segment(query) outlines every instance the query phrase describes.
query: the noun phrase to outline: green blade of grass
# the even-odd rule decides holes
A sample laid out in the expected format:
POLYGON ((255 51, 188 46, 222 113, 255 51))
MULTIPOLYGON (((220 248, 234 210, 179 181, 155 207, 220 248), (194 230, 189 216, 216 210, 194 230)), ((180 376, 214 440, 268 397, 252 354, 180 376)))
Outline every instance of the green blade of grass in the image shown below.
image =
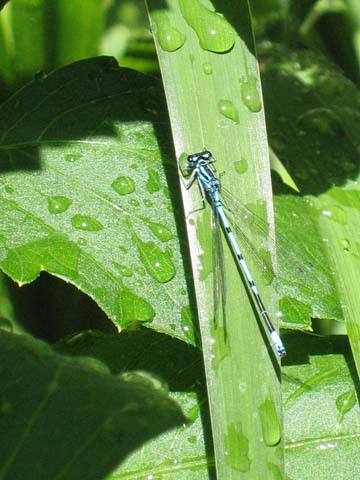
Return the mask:
MULTIPOLYGON (((221 178, 223 185, 242 201, 255 207, 272 224, 272 200, 265 125, 248 3, 242 0, 234 6, 233 2, 195 2, 171 0, 164 2, 149 0, 147 4, 155 37, 168 106, 177 157, 209 148, 217 161, 217 171, 226 173, 221 178), (214 13, 215 8, 221 15, 214 13)), ((279 382, 273 355, 269 355, 267 338, 262 330, 229 250, 224 246, 227 286, 226 321, 214 319, 213 296, 213 278, 212 253, 210 221, 210 207, 193 213, 201 206, 201 199, 196 187, 189 192, 183 191, 203 350, 207 379, 218 479, 242 478, 250 474, 252 478, 267 478, 275 472, 281 477, 282 466, 280 446, 281 441, 279 401, 279 382)), ((274 311, 274 298, 272 289, 260 284, 261 292, 274 311)), ((247 258, 252 271, 258 284, 259 280, 251 258, 247 258)), ((264 242, 264 238, 253 241, 264 242)))

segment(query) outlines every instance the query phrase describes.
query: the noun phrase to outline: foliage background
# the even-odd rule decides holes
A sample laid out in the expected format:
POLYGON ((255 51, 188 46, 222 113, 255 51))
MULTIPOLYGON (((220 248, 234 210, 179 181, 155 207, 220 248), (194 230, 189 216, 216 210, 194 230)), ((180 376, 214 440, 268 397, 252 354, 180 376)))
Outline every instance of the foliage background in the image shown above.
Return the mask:
MULTIPOLYGON (((5 102, 1 111, 2 133, 14 122, 13 137, 2 137, 2 238, 22 246, 2 263, 2 270, 20 284, 33 282, 20 288, 6 276, 2 278, 0 311, 4 327, 22 335, 15 340, 2 333, 2 377, 1 418, 13 436, 2 451, 0 462, 3 478, 43 478, 67 478, 128 478, 212 478, 214 465, 202 365, 198 337, 190 318, 196 319, 190 269, 166 109, 161 93, 159 64, 143 1, 87 1, 85 14, 83 1, 12 0, 0 13, 0 98, 5 102), (58 275, 62 257, 54 258, 49 246, 29 242, 40 228, 18 216, 10 226, 8 216, 15 204, 52 226, 40 207, 45 194, 50 209, 61 209, 68 191, 61 195, 48 186, 68 170, 74 181, 71 201, 91 205, 97 220, 109 227, 114 237, 134 246, 126 260, 114 267, 108 252, 112 237, 104 237, 91 245, 93 257, 84 261, 84 278, 72 277, 70 265, 58 275), (129 227, 130 202, 120 221, 110 222, 114 210, 104 211, 86 191, 96 192, 94 196, 117 204, 101 186, 116 181, 119 158, 122 169, 121 176, 135 178, 137 191, 132 200, 144 202, 137 215, 136 229, 129 227), (72 78, 71 88, 41 107, 45 95, 49 93, 45 72, 97 55, 113 55, 121 66, 151 74, 151 78, 129 74, 122 85, 107 63, 80 64, 57 77, 58 86, 72 78), (141 289, 161 298, 162 311, 150 330, 137 329, 117 335, 117 325, 126 326, 127 318, 152 321, 152 313, 141 299, 133 297, 129 286, 143 276, 141 289), (69 102, 79 107, 79 111, 54 124, 38 158, 31 143, 69 102), (60 467, 49 473, 50 457, 47 451, 39 458, 29 445, 46 445, 56 430, 68 432, 56 439, 60 467), (119 87, 126 92, 130 84, 134 94, 129 102, 97 104, 119 87), (27 162, 36 157, 56 175, 40 178, 27 162), (127 281, 119 307, 110 287, 115 277, 117 282, 127 281), (74 140, 92 136, 105 144, 78 146, 74 140), (185 428, 184 418, 168 399, 164 382, 189 421, 185 428), (134 250, 139 257, 133 277, 126 269, 134 250), (77 162, 77 156, 92 157, 87 170, 77 162), (154 278, 159 257, 163 264, 162 281, 154 278), (51 343, 53 348, 27 339, 24 333, 51 343), (68 411, 57 418, 64 398, 69 398, 68 411), (95 109, 81 108, 81 98, 87 97, 95 109), (10 187, 21 193, 9 204, 10 187), (169 320, 167 313, 175 300, 175 317, 169 320), (143 162, 140 172, 125 163, 129 163, 143 162), (181 427, 153 438, 176 423, 181 427), (105 177, 100 161, 106 161, 109 177, 105 177), (96 282, 106 285, 103 292, 95 291, 96 282), (58 160, 69 155, 64 171, 58 160), (76 452, 64 447, 71 438, 76 452), (99 118, 115 120, 111 125, 100 123, 99 118), (176 278, 171 283, 172 265, 176 265, 176 278), (14 409, 23 413, 13 423, 14 409), (84 396, 75 395, 77 381, 84 396), (86 394, 86 384, 98 385, 86 394), (18 91, 35 76, 35 83, 18 91), (53 392, 59 392, 59 399, 51 401, 53 392), (133 435, 136 439, 132 446, 126 440, 133 435), (46 272, 65 278, 71 285, 46 272)), ((359 353, 357 314, 359 196, 358 192, 359 138, 359 37, 360 13, 356 1, 297 1, 250 2, 260 64, 262 88, 273 171, 274 203, 278 235, 280 307, 285 312, 284 325, 292 329, 284 336, 288 352, 283 368, 284 449, 288 479, 327 478, 358 478, 359 411, 357 402, 359 353), (316 336, 301 334, 312 326, 316 336)), ((266 478, 283 478, 278 466, 267 463, 266 478)), ((66 258, 72 246, 54 236, 66 258)), ((67 234, 66 223, 54 229, 67 234)))

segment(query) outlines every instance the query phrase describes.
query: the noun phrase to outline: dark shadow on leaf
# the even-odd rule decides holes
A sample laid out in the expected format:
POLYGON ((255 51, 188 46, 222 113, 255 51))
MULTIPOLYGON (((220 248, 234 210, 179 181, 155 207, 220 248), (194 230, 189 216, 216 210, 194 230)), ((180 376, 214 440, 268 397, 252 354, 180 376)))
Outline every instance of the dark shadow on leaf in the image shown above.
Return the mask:
POLYGON ((181 341, 139 326, 136 330, 126 330, 117 335, 110 335, 94 331, 86 331, 63 339, 57 345, 57 350, 67 354, 78 356, 89 356, 99 359, 108 366, 112 373, 117 374, 130 371, 145 371, 162 379, 167 384, 170 391, 204 391, 205 382, 201 352, 196 348, 181 341))
POLYGON ((0 463, 4 475, 10 478, 31 478, 43 480, 60 476, 69 480, 79 478, 86 480, 97 480, 107 477, 126 457, 146 441, 174 427, 182 424, 185 420, 178 406, 161 391, 130 379, 126 381, 115 375, 111 375, 103 363, 87 358, 71 358, 56 353, 45 343, 26 336, 20 336, 2 332, 0 337, 1 363, 0 382, 3 392, 0 424, 1 432, 7 439, 0 451, 0 463))
POLYGON ((19 287, 10 278, 3 276, 6 286, 10 301, 13 306, 16 322, 29 333, 50 343, 57 342, 63 337, 89 329, 94 329, 106 333, 117 333, 117 329, 104 313, 91 298, 80 291, 75 287, 52 275, 42 272, 39 278, 30 284, 19 287))
POLYGON ((360 160, 357 140, 360 133, 360 116, 358 112, 358 91, 354 84, 346 78, 338 68, 320 55, 306 50, 289 50, 277 47, 264 51, 261 57, 262 67, 261 73, 269 143, 298 187, 302 195, 318 195, 327 191, 334 186, 344 186, 348 180, 355 180, 359 174, 360 160))

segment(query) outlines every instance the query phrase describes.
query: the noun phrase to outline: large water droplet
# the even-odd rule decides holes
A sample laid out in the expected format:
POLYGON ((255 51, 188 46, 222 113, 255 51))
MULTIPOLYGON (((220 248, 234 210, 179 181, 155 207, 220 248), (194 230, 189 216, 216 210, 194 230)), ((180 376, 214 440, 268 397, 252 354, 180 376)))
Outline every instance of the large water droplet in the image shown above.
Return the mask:
POLYGON ((120 325, 124 328, 133 322, 137 321, 140 322, 147 322, 152 321, 155 315, 155 312, 151 305, 144 299, 134 294, 131 290, 125 288, 121 290, 118 300, 119 315, 119 319, 120 325))
POLYGON ((51 196, 53 197, 48 197, 48 209, 51 214, 59 214, 64 212, 69 208, 73 201, 64 196, 51 196))
POLYGON ((234 162, 235 171, 240 175, 241 175, 247 171, 248 169, 248 163, 246 159, 242 159, 234 162))
POLYGON ((156 10, 151 13, 151 16, 154 23, 153 27, 155 35, 158 40, 160 46, 164 51, 171 52, 175 51, 182 47, 185 41, 185 35, 177 29, 171 25, 170 18, 164 10, 156 10))
POLYGON ((268 397, 260 406, 259 410, 262 430, 263 438, 266 445, 271 446, 275 446, 280 442, 281 438, 281 429, 279 421, 274 402, 268 397))
POLYGON ((239 117, 238 112, 232 101, 224 99, 221 99, 218 103, 218 109, 221 114, 225 117, 229 119, 230 119, 236 123, 239 123, 239 117))
POLYGON ((124 176, 118 176, 111 186, 119 195, 126 195, 132 193, 135 189, 135 185, 133 181, 130 177, 124 176))
POLYGON ((182 14, 186 21, 196 33, 199 39, 200 44, 203 49, 214 52, 225 52, 231 49, 235 42, 235 32, 231 25, 227 22, 225 18, 210 10, 197 0, 179 0, 179 4, 182 14))
POLYGON ((261 101, 259 93, 257 89, 257 78, 254 76, 249 76, 247 80, 241 82, 241 94, 242 100, 245 106, 252 112, 258 112, 262 109, 261 101))
POLYGON ((173 238, 174 238, 174 236, 170 230, 164 225, 160 223, 151 222, 147 222, 148 225, 153 234, 162 242, 166 242, 173 238))
POLYGON ((90 231, 99 231, 103 229, 103 225, 94 218, 89 216, 77 214, 78 215, 75 215, 71 218, 71 222, 74 228, 81 230, 90 231))
POLYGON ((225 459, 226 463, 230 465, 230 467, 236 470, 244 473, 250 471, 251 461, 249 457, 249 442, 248 438, 244 435, 241 423, 238 424, 232 423, 228 426, 228 430, 224 440, 225 446, 225 459))
POLYGON ((153 278, 162 283, 165 283, 171 280, 174 276, 176 272, 175 267, 170 256, 166 251, 164 252, 153 242, 143 242, 133 230, 133 239, 137 246, 140 258, 146 270, 153 278))

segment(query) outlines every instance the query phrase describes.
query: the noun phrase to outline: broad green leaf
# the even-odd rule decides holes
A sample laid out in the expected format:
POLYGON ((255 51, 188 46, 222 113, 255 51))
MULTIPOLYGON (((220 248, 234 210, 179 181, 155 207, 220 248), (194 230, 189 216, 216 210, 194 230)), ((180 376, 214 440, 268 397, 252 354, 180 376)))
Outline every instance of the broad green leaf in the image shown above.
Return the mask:
POLYGON ((91 356, 106 364, 113 374, 125 371, 145 371, 162 380, 169 387, 169 396, 178 403, 187 419, 183 425, 158 437, 135 451, 108 479, 118 479, 151 478, 201 480, 206 479, 213 465, 213 453, 206 439, 211 436, 208 414, 201 353, 196 348, 179 341, 146 329, 130 332, 123 332, 119 335, 106 335, 94 332, 86 332, 68 337, 58 343, 57 347, 61 352, 78 356, 91 356))
POLYGON ((170 184, 174 170, 164 164, 168 155, 164 145, 167 141, 166 116, 160 89, 157 81, 127 69, 119 69, 110 58, 101 57, 76 63, 32 82, 0 108, 0 171, 0 265, 4 272, 21 285, 32 281, 44 270, 71 283, 93 298, 119 328, 124 328, 135 321, 151 323, 152 327, 190 342, 194 340, 183 268, 169 191, 166 185, 165 171, 174 196, 178 186, 170 184), (163 142, 160 155, 158 140, 163 142))
MULTIPOLYGON (((285 410, 285 454, 287 478, 294 480, 305 480, 309 479, 330 480, 337 478, 339 470, 344 472, 348 480, 357 480, 359 466, 357 459, 360 414, 354 382, 354 365, 347 340, 340 336, 325 339, 302 334, 293 333, 284 336, 289 351, 282 370, 283 378, 283 394, 285 410)), ((186 426, 164 434, 148 443, 132 454, 110 478, 132 479, 137 475, 145 480, 149 475, 166 479, 208 479, 206 465, 211 466, 213 461, 211 450, 204 450, 204 441, 209 435, 209 424, 205 422, 201 427, 199 409, 206 421, 206 410, 201 402, 202 394, 198 395, 198 403, 194 398, 194 393, 201 385, 194 386, 194 377, 202 378, 198 354, 191 347, 149 331, 124 333, 119 336, 109 336, 88 332, 65 339, 58 346, 63 352, 94 357, 107 365, 113 373, 128 369, 145 369, 168 383, 171 394, 181 406, 189 421, 186 426), (150 356, 144 351, 146 346, 151 352, 150 356), (170 350, 172 361, 167 363, 165 359, 170 357, 170 350)), ((270 467, 274 478, 280 478, 276 465, 270 467)))
POLYGON ((286 336, 289 349, 289 354, 283 369, 283 384, 285 440, 286 456, 285 454, 286 474, 293 480, 331 480, 339 477, 354 480, 358 479, 360 464, 359 458, 360 412, 357 397, 358 382, 354 383, 356 372, 347 339, 341 336, 331 337, 327 339, 296 334, 286 336))
POLYGON ((299 263, 315 265, 317 276, 307 276, 305 268, 304 287, 315 294, 311 297, 307 295, 307 300, 296 298, 306 304, 310 315, 314 317, 341 320, 344 315, 358 367, 360 363, 359 341, 360 331, 358 321, 360 312, 357 286, 360 279, 360 267, 358 250, 360 198, 358 183, 359 167, 358 163, 360 130, 360 118, 358 111, 360 91, 326 60, 307 51, 289 53, 287 49, 274 49, 264 57, 263 70, 265 101, 267 105, 268 126, 270 143, 299 188, 301 196, 285 195, 280 191, 277 200, 277 219, 288 224, 289 236, 297 244, 303 244, 303 259, 299 258, 299 263))
MULTIPOLYGON (((187 155, 207 149, 213 153, 222 185, 244 204, 252 206, 268 227, 261 236, 249 238, 260 249, 271 250, 268 233, 272 230, 272 199, 264 113, 248 2, 169 0, 165 2, 148 0, 149 13, 157 49, 177 157, 182 161, 187 155)), ((196 181, 190 192, 182 189, 199 318, 203 354, 206 368, 217 474, 218 479, 267 478, 270 474, 268 464, 274 464, 281 472, 281 416, 279 380, 276 373, 277 365, 266 335, 229 249, 225 242, 223 247, 227 296, 225 316, 215 314, 223 309, 217 309, 214 297, 214 277, 220 277, 220 268, 213 256, 219 242, 212 242, 211 219, 211 207, 203 208, 196 181)), ((252 256, 246 256, 247 261, 267 306, 275 319, 276 297, 270 282, 262 278, 252 256)))
POLYGON ((130 375, 120 377, 110 374, 107 365, 91 357, 72 358, 56 353, 46 344, 26 336, 19 336, 0 331, 1 364, 0 371, 1 398, 0 409, 0 427, 2 439, 0 453, 0 475, 3 480, 24 479, 64 479, 69 480, 81 478, 85 480, 104 478, 131 452, 147 440, 185 421, 177 406, 169 399, 160 386, 149 377, 130 375))

